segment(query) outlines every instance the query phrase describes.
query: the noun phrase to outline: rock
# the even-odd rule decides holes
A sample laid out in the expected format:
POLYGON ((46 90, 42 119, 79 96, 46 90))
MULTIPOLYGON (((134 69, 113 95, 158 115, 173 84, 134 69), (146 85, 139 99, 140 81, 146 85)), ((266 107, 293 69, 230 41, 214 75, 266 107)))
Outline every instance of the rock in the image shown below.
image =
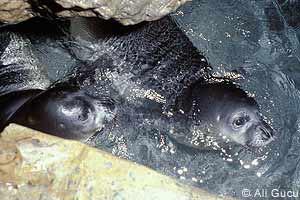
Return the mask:
POLYGON ((158 19, 177 9, 181 5, 189 0, 51 0, 53 1, 35 0, 30 1, 24 0, 0 0, 0 22, 5 23, 17 23, 28 19, 35 16, 58 17, 73 17, 77 16, 94 17, 100 17, 106 19, 112 18, 120 22, 125 25, 136 24, 142 21, 150 21, 158 19))
POLYGON ((0 142, 0 192, 1 200, 6 200, 19 199, 30 200, 41 199, 45 200, 60 199, 127 199, 182 199, 225 199, 225 198, 213 195, 203 190, 185 185, 173 179, 160 174, 150 169, 131 162, 126 160, 120 159, 100 150, 90 147, 77 141, 65 140, 38 132, 18 125, 11 124, 1 133, 0 142))
POLYGON ((31 5, 26 1, 22 0, 1 0, 0 3, 0 22, 7 23, 17 23, 23 21, 24 21, 35 16, 35 15, 31 9, 31 5))

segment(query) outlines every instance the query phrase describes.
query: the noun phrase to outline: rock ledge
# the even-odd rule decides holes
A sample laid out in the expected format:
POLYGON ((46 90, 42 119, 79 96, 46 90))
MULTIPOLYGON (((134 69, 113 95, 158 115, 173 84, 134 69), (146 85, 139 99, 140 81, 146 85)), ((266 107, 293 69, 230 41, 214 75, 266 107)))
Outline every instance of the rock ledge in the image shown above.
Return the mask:
POLYGON ((149 21, 156 20, 168 14, 189 0, 46 0, 0 0, 0 22, 12 24, 24 21, 35 16, 58 17, 73 17, 77 16, 94 17, 100 17, 106 19, 112 18, 125 25, 136 24, 143 21, 149 21))

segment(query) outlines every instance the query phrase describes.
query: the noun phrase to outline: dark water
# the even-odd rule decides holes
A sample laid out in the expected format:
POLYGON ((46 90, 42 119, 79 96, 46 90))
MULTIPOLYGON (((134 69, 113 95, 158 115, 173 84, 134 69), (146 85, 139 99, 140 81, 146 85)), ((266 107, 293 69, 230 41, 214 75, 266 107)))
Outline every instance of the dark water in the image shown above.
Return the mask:
MULTIPOLYGON (((274 128, 278 131, 278 138, 263 162, 253 163, 255 159, 248 157, 241 157, 251 165, 239 168, 229 164, 216 161, 210 165, 202 163, 198 165, 198 169, 202 169, 206 172, 201 177, 204 182, 198 185, 219 193, 235 194, 241 198, 243 188, 249 189, 253 194, 258 189, 265 189, 268 195, 267 199, 277 199, 275 190, 272 198, 272 189, 278 189, 285 191, 292 190, 296 191, 300 190, 299 164, 300 126, 299 116, 300 100, 299 91, 300 81, 300 1, 295 0, 275 1, 248 1, 200 0, 186 5, 174 15, 183 29, 196 46, 205 54, 217 73, 223 75, 229 72, 236 72, 243 77, 237 81, 244 89, 254 95, 264 113, 272 123, 274 128)), ((208 156, 204 155, 207 160, 212 160, 208 156)), ((259 193, 255 196, 259 199, 259 193)), ((281 196, 286 200, 288 197, 281 196)))
MULTIPOLYGON (((23 34, 31 40, 32 48, 32 53, 42 65, 47 66, 49 79, 54 82, 75 71, 76 66, 90 66, 87 62, 99 68, 93 73, 94 82, 83 82, 92 94, 106 95, 114 98, 118 109, 115 125, 98 135, 96 143, 97 147, 112 153, 117 156, 137 162, 150 167, 163 173, 199 187, 206 189, 213 193, 228 195, 243 198, 243 190, 248 189, 251 195, 248 199, 273 199, 284 199, 284 197, 276 197, 276 190, 271 194, 272 190, 276 189, 288 192, 292 190, 296 191, 300 190, 300 115, 300 95, 299 91, 300 83, 300 6, 298 1, 272 1, 252 0, 246 1, 228 0, 194 0, 183 7, 173 15, 181 28, 195 45, 205 56, 213 67, 216 76, 227 76, 234 81, 255 98, 261 108, 262 113, 278 134, 276 140, 264 150, 263 154, 258 155, 243 149, 226 155, 222 152, 210 151, 201 151, 181 145, 166 137, 167 127, 160 117, 160 106, 165 103, 164 97, 154 91, 143 87, 142 80, 134 81, 135 73, 135 66, 129 66, 116 58, 112 49, 104 43, 100 45, 93 43, 93 35, 85 30, 86 22, 78 19, 60 24, 62 28, 55 33, 56 25, 48 30, 40 31, 38 36, 32 36, 30 32, 38 26, 36 24, 30 27, 30 23, 25 24, 23 34), (118 66, 126 66, 129 71, 124 70, 120 73, 100 69, 112 65, 118 66), (109 55, 108 59, 96 60, 101 56, 109 55), (67 32, 64 27, 71 27, 67 32)), ((93 23, 94 28, 101 25, 93 23)))

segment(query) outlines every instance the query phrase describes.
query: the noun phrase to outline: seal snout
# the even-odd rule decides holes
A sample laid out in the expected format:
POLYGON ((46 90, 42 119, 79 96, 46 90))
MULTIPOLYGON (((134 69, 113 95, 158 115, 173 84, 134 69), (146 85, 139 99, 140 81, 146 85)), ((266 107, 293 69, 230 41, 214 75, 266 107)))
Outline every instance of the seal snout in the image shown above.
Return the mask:
POLYGON ((251 129, 250 127, 247 132, 248 132, 249 138, 248 143, 247 141, 246 146, 251 147, 260 147, 265 146, 272 142, 275 138, 275 133, 273 129, 265 122, 261 120, 261 121, 256 124, 253 124, 251 129))
POLYGON ((252 131, 253 136, 250 141, 249 140, 248 146, 255 147, 260 147, 268 145, 269 143, 273 141, 275 137, 274 135, 274 131, 266 122, 262 121, 256 125, 254 129, 251 130, 254 130, 249 132, 251 133, 252 131))
POLYGON ((272 128, 265 122, 263 120, 263 122, 259 124, 257 128, 260 133, 263 140, 267 141, 272 139, 273 137, 274 139, 274 132, 272 128))
POLYGON ((273 135, 274 135, 272 130, 269 129, 265 127, 259 127, 259 131, 261 132, 262 139, 266 140, 266 141, 271 139, 272 137, 273 139, 273 135))

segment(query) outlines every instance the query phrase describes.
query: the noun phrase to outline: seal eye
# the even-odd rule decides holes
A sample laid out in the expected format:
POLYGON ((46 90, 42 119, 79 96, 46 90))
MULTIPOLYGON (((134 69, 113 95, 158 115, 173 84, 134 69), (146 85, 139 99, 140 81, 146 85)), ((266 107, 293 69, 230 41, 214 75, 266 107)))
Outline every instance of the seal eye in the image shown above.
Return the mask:
POLYGON ((239 128, 245 125, 250 119, 251 118, 247 115, 241 115, 243 116, 239 116, 233 120, 232 125, 233 123, 234 128, 239 128))

